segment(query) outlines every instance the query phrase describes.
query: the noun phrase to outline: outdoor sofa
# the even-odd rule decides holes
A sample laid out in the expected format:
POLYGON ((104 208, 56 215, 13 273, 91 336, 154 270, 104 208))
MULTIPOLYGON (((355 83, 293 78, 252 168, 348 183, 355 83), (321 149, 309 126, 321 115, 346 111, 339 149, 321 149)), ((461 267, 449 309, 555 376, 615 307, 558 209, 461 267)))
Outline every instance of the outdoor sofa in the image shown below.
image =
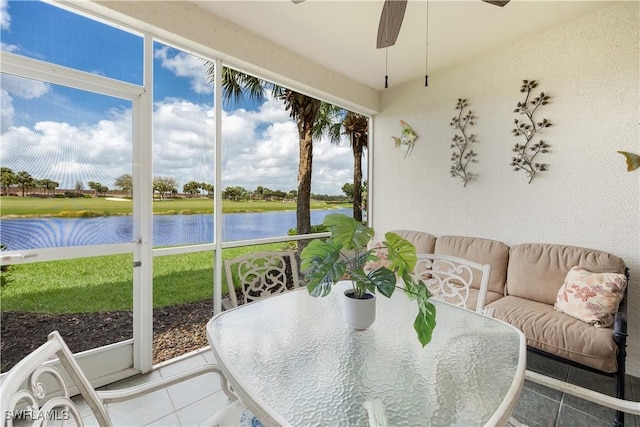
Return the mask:
MULTIPOLYGON (((394 230, 400 235, 414 244, 418 253, 432 253, 454 256, 492 265, 485 305, 485 312, 520 329, 526 337, 529 350, 586 369, 614 377, 616 381, 616 398, 624 399, 625 386, 626 332, 626 286, 628 282, 628 271, 622 259, 609 253, 597 250, 557 244, 523 243, 511 246, 499 241, 481 238, 447 235, 438 237, 425 232, 406 230, 394 230), (598 313, 601 318, 589 318, 593 313, 584 310, 586 304, 599 303, 591 291, 613 286, 602 293, 610 298, 603 303, 609 306, 609 314, 598 313), (575 300, 579 306, 577 309, 566 304, 575 300), (587 293, 576 295, 576 288, 587 293), (579 287, 573 286, 576 282, 581 283, 579 287)), ((466 307, 475 311, 480 279, 475 279, 466 307)), ((617 412, 617 424, 623 421, 623 412, 617 412)))

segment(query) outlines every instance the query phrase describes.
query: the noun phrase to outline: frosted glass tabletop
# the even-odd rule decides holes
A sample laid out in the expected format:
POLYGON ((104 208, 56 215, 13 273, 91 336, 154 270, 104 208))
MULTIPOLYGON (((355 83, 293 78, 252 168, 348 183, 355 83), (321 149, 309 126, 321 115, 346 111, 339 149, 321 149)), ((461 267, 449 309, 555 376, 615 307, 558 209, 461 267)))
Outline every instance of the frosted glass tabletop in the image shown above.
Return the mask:
POLYGON ((437 322, 432 341, 424 348, 419 344, 413 325, 418 307, 401 292, 395 292, 391 299, 377 295, 376 321, 365 331, 351 330, 343 321, 341 297, 349 282, 341 282, 324 298, 311 297, 305 287, 220 313, 208 322, 207 335, 221 368, 245 404, 267 425, 322 426, 368 426, 368 415, 363 402, 380 401, 390 425, 472 426, 507 419, 516 403, 523 382, 526 363, 526 349, 524 335, 506 323, 436 301, 437 322))

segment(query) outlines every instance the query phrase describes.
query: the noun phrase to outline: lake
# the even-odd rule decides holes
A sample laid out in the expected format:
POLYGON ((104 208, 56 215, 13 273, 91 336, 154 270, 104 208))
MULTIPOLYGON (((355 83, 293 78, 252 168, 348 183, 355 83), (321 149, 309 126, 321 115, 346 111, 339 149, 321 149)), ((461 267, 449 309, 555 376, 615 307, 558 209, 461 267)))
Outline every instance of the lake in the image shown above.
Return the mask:
MULTIPOLYGON (((0 223, 0 243, 6 245, 8 250, 16 250, 76 246, 126 243, 134 240, 132 216, 108 216, 92 218, 49 218, 3 219, 0 223)), ((169 246, 193 244, 212 243, 214 239, 214 214, 200 215, 153 215, 153 246, 169 246)), ((223 215, 223 241, 231 241, 286 236, 289 229, 296 227, 296 211, 286 212, 240 213, 223 215)), ((326 215, 333 213, 341 213, 351 216, 353 211, 349 208, 332 210, 311 210, 311 224, 320 224, 326 215)))

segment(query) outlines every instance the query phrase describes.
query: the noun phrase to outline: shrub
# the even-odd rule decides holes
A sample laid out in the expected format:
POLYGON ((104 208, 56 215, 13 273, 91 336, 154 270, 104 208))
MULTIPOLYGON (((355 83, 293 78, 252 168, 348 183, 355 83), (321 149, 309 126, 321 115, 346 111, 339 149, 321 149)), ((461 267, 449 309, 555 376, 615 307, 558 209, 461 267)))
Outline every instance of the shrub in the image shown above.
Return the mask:
MULTIPOLYGON (((311 229, 310 233, 319 233, 326 232, 328 231, 327 227, 323 224, 317 224, 315 225, 311 225, 311 229)), ((291 241, 286 243, 286 247, 293 249, 297 249, 299 244, 295 241, 291 241)), ((292 236, 298 235, 297 234, 297 229, 293 228, 292 228, 288 230, 287 235, 292 236)))
POLYGON ((62 211, 56 216, 62 218, 92 218, 97 217, 104 216, 104 214, 100 212, 85 210, 79 211, 62 211))
MULTIPOLYGON (((11 276, 11 265, 4 265, 0 266, 0 287, 3 287, 8 284, 12 281, 11 276)), ((0 250, 4 251, 5 250, 7 249, 7 246, 3 244, 0 244, 0 250)))
POLYGON ((64 194, 65 197, 70 198, 80 198, 84 197, 84 194, 80 192, 70 191, 65 191, 64 194))

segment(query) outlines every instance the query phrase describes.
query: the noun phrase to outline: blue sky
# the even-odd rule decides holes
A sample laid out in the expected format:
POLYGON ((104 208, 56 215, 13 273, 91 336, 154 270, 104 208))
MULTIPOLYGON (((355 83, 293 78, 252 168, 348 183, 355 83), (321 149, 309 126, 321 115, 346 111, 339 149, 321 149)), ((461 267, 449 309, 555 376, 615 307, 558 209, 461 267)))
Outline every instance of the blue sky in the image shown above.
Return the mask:
MULTIPOLYGON (((3 74, 1 82, 2 136, 0 164, 17 172, 25 169, 36 179, 49 178, 61 183, 61 187, 73 187, 75 182, 97 181, 111 188, 116 177, 131 172, 131 102, 3 74)), ((1 50, 141 85, 143 73, 143 41, 141 37, 40 2, 0 0, 1 50)), ((170 176, 177 180, 180 188, 190 180, 213 183, 213 88, 207 84, 202 59, 157 42, 154 46, 154 176, 170 176)), ((260 185, 273 189, 288 191, 297 188, 298 141, 296 127, 280 101, 272 99, 267 95, 264 102, 246 101, 225 106, 223 113, 223 187, 240 185, 250 190, 260 185)), ((342 184, 352 181, 352 153, 346 141, 337 147, 320 140, 314 147, 314 171, 312 192, 320 194, 341 194, 342 184)))

